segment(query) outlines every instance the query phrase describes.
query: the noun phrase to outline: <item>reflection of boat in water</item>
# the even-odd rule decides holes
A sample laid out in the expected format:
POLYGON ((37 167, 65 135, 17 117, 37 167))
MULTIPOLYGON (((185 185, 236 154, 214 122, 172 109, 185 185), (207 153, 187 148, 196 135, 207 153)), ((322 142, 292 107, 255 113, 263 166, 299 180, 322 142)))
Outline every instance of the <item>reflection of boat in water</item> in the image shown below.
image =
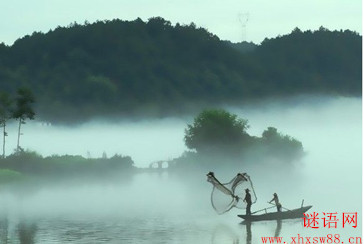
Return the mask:
POLYGON ((274 212, 257 215, 237 215, 242 218, 246 221, 257 221, 270 220, 274 220, 289 219, 302 218, 304 217, 303 213, 304 213, 312 207, 313 206, 307 206, 299 208, 296 209, 279 212, 274 212))
MULTIPOLYGON (((246 229, 246 244, 252 244, 252 229, 251 231, 252 222, 250 221, 244 221, 240 224, 245 225, 246 229)), ((276 226, 274 238, 275 237, 281 236, 280 235, 282 227, 282 220, 276 220, 277 224, 276 226)), ((238 241, 237 243, 239 243, 238 241)))

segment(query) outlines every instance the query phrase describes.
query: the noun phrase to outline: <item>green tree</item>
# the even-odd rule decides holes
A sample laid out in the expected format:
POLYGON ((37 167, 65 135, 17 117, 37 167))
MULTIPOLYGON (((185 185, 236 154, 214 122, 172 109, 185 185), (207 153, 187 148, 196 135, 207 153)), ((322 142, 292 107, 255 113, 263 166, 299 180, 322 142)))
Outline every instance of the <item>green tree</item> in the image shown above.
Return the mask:
POLYGON ((194 149, 198 152, 206 153, 217 152, 240 152, 243 146, 249 145, 251 141, 251 137, 247 134, 246 130, 248 127, 248 121, 237 117, 237 115, 228 112, 224 110, 216 109, 205 110, 196 117, 193 124, 188 126, 185 132, 185 136, 184 138, 186 146, 191 149, 194 149))
POLYGON ((22 84, 32 88, 37 97, 37 116, 56 122, 74 122, 96 117, 115 114, 134 115, 151 107, 151 115, 166 115, 180 112, 185 113, 202 106, 214 104, 234 104, 262 98, 294 96, 300 94, 330 94, 362 96, 362 36, 349 30, 341 31, 330 31, 324 28, 315 31, 294 29, 290 34, 268 39, 257 45, 250 43, 231 43, 219 40, 217 36, 193 24, 187 25, 173 24, 160 17, 154 17, 145 22, 140 19, 133 21, 111 20, 82 25, 74 23, 66 27, 58 27, 46 33, 35 32, 17 40, 10 47, 0 43, 0 91, 15 91, 22 84))
POLYGON ((279 133, 276 128, 272 127, 268 127, 262 134, 262 139, 263 145, 267 146, 267 154, 281 159, 289 160, 289 161, 294 159, 299 158, 304 155, 303 147, 301 142, 295 139, 290 136, 279 133))
POLYGON ((7 121, 11 118, 11 100, 9 94, 4 92, 0 92, 0 124, 3 128, 3 152, 2 157, 5 158, 5 139, 7 135, 6 129, 6 125, 7 121))
POLYGON ((19 152, 21 148, 20 149, 20 145, 21 125, 26 123, 26 119, 34 120, 35 113, 32 107, 32 105, 35 101, 34 95, 33 94, 31 90, 27 88, 19 88, 17 91, 17 96, 15 100, 16 104, 16 106, 13 113, 13 118, 19 121, 18 131, 18 135, 16 152, 19 152))

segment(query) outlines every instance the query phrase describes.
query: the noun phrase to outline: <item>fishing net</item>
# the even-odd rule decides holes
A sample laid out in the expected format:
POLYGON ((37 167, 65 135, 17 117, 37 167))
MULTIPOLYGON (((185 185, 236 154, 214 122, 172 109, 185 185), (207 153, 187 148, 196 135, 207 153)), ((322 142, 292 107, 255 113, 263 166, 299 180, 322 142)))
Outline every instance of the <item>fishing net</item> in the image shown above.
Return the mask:
POLYGON ((218 214, 222 214, 227 212, 234 207, 241 209, 245 209, 247 204, 244 200, 245 196, 245 189, 249 189, 253 193, 251 197, 253 203, 255 203, 257 199, 253 186, 249 176, 245 173, 238 173, 232 180, 227 183, 222 183, 216 179, 213 172, 209 172, 207 175, 207 181, 211 183, 213 187, 211 195, 211 202, 212 206, 218 214))

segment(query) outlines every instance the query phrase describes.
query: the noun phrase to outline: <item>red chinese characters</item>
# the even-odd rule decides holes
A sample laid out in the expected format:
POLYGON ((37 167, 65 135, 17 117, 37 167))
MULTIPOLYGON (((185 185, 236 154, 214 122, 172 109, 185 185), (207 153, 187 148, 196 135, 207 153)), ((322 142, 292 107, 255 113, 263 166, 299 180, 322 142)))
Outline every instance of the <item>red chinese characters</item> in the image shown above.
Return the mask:
POLYGON ((314 212, 310 214, 308 213, 304 213, 304 218, 303 216, 304 223, 304 227, 317 229, 321 226, 324 228, 338 228, 338 224, 341 220, 342 226, 344 228, 350 226, 353 228, 357 228, 357 212, 343 212, 342 215, 342 219, 338 219, 338 213, 336 212, 331 212, 327 213, 323 212, 323 217, 321 218, 319 217, 319 213, 314 212))
POLYGON ((343 229, 345 226, 345 224, 351 225, 354 228, 358 227, 357 226, 357 212, 355 212, 345 213, 344 211, 343 216, 343 229))
POLYGON ((311 213, 313 214, 308 214, 304 213, 305 218, 304 216, 303 220, 304 218, 304 227, 315 228, 319 228, 318 216, 319 214, 315 212, 311 213))

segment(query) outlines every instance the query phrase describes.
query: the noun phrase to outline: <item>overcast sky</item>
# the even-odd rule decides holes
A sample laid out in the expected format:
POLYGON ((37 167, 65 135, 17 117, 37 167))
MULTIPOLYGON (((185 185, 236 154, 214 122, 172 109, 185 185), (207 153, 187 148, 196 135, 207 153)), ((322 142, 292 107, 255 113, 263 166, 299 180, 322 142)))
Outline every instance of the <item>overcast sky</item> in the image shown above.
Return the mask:
POLYGON ((234 42, 251 41, 258 44, 266 37, 270 38, 290 33, 296 26, 302 30, 317 30, 321 25, 331 30, 349 29, 361 33, 362 19, 362 11, 361 0, 0 0, 0 42, 10 45, 18 38, 36 31, 46 32, 58 26, 66 26, 72 22, 82 23, 86 20, 92 22, 99 20, 112 19, 133 20, 139 17, 144 20, 156 16, 160 16, 174 23, 188 24, 192 22, 207 29, 224 40, 230 40, 234 42))

